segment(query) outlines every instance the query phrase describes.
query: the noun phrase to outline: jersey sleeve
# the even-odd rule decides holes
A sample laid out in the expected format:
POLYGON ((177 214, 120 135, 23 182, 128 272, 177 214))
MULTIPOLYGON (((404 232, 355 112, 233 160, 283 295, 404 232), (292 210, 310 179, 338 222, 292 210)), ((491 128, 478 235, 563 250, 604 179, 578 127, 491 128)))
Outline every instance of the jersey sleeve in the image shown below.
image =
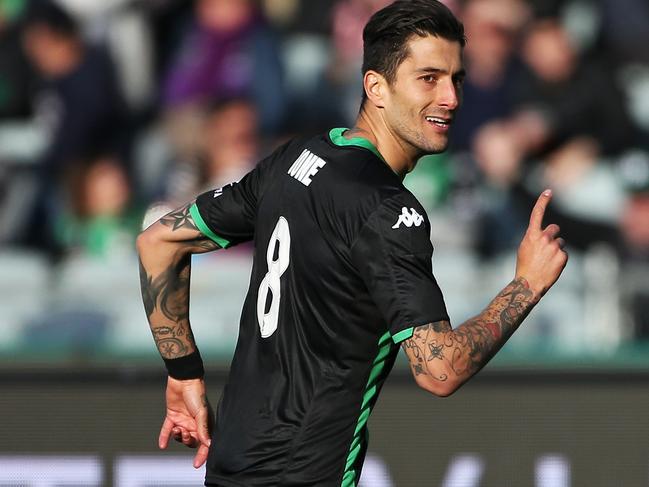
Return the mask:
POLYGON ((189 209, 195 224, 202 233, 214 241, 222 248, 227 248, 252 239, 254 235, 255 218, 260 188, 260 170, 259 165, 239 181, 204 193, 198 196, 194 204, 189 209))
POLYGON ((272 154, 257 164, 257 166, 239 181, 220 188, 208 191, 198 196, 195 202, 190 208, 190 212, 195 223, 200 231, 224 249, 253 239, 258 205, 263 193, 264 183, 271 175, 275 161, 282 158, 291 145, 291 140, 275 150, 272 154))
POLYGON ((352 247, 352 259, 376 304, 387 323, 394 342, 398 343, 411 337, 414 328, 427 323, 449 319, 442 293, 432 272, 432 261, 433 247, 430 240, 430 226, 425 216, 425 211, 412 195, 400 194, 386 200, 369 218, 360 232, 352 247))

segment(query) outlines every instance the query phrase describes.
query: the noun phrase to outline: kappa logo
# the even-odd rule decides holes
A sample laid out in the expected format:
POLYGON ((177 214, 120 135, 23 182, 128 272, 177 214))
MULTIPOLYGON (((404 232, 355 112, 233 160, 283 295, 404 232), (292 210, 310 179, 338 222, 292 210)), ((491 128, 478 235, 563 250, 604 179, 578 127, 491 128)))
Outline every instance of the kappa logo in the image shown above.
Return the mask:
POLYGON ((406 207, 402 207, 402 212, 399 216, 397 222, 391 228, 395 229, 399 228, 402 223, 407 227, 412 227, 413 225, 417 227, 421 225, 424 220, 423 216, 419 214, 412 208, 410 208, 410 213, 406 207))

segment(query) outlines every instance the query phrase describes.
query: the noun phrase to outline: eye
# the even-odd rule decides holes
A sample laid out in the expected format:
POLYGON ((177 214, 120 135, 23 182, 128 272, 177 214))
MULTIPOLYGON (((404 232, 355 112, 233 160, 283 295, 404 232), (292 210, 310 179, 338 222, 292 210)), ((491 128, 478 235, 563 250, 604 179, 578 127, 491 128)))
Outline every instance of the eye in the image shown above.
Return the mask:
POLYGON ((433 83, 437 81, 436 75, 428 74, 427 75, 423 75, 420 79, 427 83, 433 83))

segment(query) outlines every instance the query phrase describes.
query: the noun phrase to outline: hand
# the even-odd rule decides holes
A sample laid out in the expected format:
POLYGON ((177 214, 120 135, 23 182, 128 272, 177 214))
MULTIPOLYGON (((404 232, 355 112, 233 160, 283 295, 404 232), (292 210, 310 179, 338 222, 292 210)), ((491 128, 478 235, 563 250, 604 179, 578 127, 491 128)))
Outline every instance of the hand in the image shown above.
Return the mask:
POLYGON ((204 381, 200 379, 180 380, 168 377, 166 392, 166 416, 159 435, 159 446, 162 450, 167 448, 170 436, 173 435, 175 440, 181 442, 191 448, 198 448, 193 463, 194 468, 200 468, 206 461, 211 441, 212 411, 206 397, 204 381))
POLYGON ((545 211, 552 197, 552 190, 545 190, 538 199, 532 211, 527 231, 519 247, 516 271, 516 277, 524 277, 535 294, 536 299, 540 299, 558 279, 568 260, 568 255, 563 249, 565 243, 563 239, 558 236, 560 229, 558 225, 552 223, 542 230, 542 223, 545 211))

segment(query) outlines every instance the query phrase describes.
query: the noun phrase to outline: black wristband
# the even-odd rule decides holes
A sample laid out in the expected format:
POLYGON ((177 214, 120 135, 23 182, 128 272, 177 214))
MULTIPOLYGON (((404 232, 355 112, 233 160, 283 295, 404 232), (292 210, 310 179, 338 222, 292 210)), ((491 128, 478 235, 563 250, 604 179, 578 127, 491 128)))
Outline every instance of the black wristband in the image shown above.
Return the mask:
POLYGON ((182 380, 201 378, 204 376, 204 372, 203 361, 197 348, 195 351, 188 355, 173 359, 163 359, 168 372, 168 375, 175 379, 182 380))

